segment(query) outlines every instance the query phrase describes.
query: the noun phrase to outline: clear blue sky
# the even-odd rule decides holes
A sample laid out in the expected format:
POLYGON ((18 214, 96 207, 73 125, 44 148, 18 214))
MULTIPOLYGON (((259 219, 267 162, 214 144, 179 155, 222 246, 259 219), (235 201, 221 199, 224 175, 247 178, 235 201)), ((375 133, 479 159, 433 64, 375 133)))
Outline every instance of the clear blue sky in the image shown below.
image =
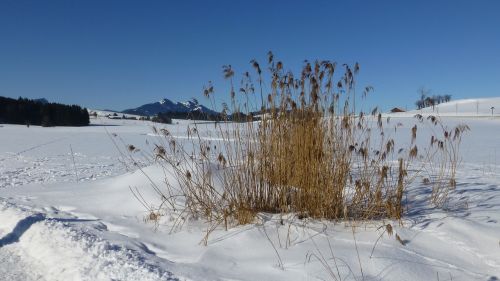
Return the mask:
POLYGON ((120 110, 165 98, 183 100, 195 97, 202 101, 201 88, 209 80, 214 80, 219 96, 226 96, 227 85, 221 77, 221 65, 232 64, 238 74, 250 69, 249 61, 254 58, 264 62, 267 51, 271 50, 291 68, 299 67, 304 59, 329 59, 344 63, 353 63, 357 60, 361 65, 360 84, 374 86, 375 94, 366 102, 380 105, 385 109, 396 106, 413 108, 417 89, 422 86, 432 89, 434 94, 451 94, 455 98, 500 96, 500 1, 435 1, 238 1, 89 1, 58 0, 44 1, 0 0, 0 95, 14 97, 45 98, 55 102, 78 104, 92 108, 108 108, 120 110))

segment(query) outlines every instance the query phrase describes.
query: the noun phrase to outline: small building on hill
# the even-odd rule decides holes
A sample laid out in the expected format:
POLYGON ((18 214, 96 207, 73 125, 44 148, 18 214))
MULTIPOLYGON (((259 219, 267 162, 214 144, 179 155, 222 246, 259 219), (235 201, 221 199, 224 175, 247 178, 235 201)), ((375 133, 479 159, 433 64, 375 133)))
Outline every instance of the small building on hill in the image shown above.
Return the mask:
POLYGON ((391 113, 397 113, 404 112, 406 111, 400 108, 396 107, 390 110, 391 113))

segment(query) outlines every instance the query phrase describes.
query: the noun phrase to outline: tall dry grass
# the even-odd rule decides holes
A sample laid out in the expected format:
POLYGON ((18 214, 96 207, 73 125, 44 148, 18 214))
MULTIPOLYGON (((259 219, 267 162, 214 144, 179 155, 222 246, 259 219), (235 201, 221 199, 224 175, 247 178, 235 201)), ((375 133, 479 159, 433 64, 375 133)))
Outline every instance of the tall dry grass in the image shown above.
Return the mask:
POLYGON ((456 179, 457 166, 461 163, 460 154, 460 147, 463 135, 471 129, 466 124, 460 124, 452 128, 446 127, 442 120, 438 117, 432 115, 425 118, 418 113, 415 117, 422 123, 428 121, 434 133, 430 138, 430 142, 427 151, 427 162, 424 168, 428 176, 424 181, 432 186, 432 190, 430 198, 431 202, 441 208, 446 202, 451 191, 455 189, 457 184, 456 179))
MULTIPOLYGON (((212 227, 208 231, 218 226, 251 223, 259 212, 292 213, 300 218, 337 219, 373 219, 382 218, 401 219, 404 211, 404 195, 407 187, 426 163, 431 163, 430 157, 441 156, 443 162, 434 192, 437 201, 447 196, 447 191, 455 185, 454 178, 461 135, 468 128, 460 126, 449 132, 442 127, 445 135, 442 140, 434 137, 428 148, 419 150, 416 143, 417 133, 416 125, 408 132, 411 142, 404 147, 398 146, 390 133, 399 126, 391 127, 376 109, 366 114, 362 112, 356 113, 355 101, 360 101, 374 90, 366 86, 361 93, 356 94, 356 82, 360 67, 357 63, 353 66, 327 61, 305 62, 301 72, 297 74, 285 70, 285 65, 269 52, 267 66, 264 70, 256 60, 250 62, 255 74, 244 72, 238 85, 232 66, 223 66, 223 74, 229 83, 230 105, 223 104, 222 121, 215 122, 216 139, 207 140, 200 134, 200 125, 194 124, 188 128, 189 150, 165 129, 155 131, 164 136, 164 141, 155 148, 156 159, 175 175, 176 182, 167 182, 168 189, 162 196, 165 206, 189 215, 207 219, 212 227), (426 151, 425 156, 418 151, 426 151)), ((215 104, 213 84, 204 87, 204 95, 215 104)))

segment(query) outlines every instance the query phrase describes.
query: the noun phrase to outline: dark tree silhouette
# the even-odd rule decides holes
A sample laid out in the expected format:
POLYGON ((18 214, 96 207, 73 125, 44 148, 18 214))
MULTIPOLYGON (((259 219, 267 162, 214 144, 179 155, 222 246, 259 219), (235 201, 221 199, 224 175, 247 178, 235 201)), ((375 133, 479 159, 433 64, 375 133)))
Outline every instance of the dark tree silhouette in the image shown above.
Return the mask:
POLYGON ((24 98, 15 99, 3 97, 0 97, 0 123, 35 125, 47 126, 87 126, 89 123, 89 115, 87 110, 76 105, 66 105, 55 103, 44 103, 24 98))
POLYGON ((444 95, 435 95, 429 96, 429 95, 431 91, 421 87, 418 91, 420 98, 420 99, 415 102, 417 109, 421 109, 427 107, 431 107, 432 105, 433 109, 437 105, 445 102, 449 102, 451 99, 451 95, 448 94, 444 95))

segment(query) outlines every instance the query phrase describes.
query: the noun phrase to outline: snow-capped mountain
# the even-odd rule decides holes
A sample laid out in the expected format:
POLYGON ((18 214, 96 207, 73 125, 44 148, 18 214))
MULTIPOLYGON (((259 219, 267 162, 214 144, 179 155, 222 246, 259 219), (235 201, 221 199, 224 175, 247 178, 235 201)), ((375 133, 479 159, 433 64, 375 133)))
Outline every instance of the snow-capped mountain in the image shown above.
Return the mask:
POLYGON ((43 98, 39 98, 37 99, 33 99, 33 101, 43 104, 48 104, 49 102, 47 99, 43 98))
POLYGON ((174 102, 166 98, 165 98, 157 102, 142 105, 142 106, 132 109, 127 109, 121 112, 129 114, 146 115, 153 115, 157 114, 161 112, 175 112, 179 113, 194 112, 196 111, 205 113, 206 114, 215 114, 218 113, 202 105, 194 98, 190 100, 183 102, 174 102))

